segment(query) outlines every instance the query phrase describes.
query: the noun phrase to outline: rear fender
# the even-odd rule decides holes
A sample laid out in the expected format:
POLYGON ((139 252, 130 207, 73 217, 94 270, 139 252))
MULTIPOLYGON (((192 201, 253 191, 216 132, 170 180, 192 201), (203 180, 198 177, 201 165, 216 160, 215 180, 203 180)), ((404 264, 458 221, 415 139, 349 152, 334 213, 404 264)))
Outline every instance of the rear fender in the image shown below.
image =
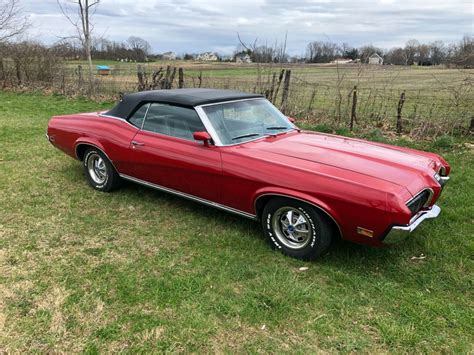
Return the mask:
POLYGON ((102 144, 97 140, 86 137, 80 137, 75 143, 74 147, 75 155, 76 159, 81 160, 82 160, 81 154, 79 154, 80 152, 80 147, 83 146, 91 146, 97 148, 102 151, 103 154, 112 162, 110 158, 107 154, 102 144))

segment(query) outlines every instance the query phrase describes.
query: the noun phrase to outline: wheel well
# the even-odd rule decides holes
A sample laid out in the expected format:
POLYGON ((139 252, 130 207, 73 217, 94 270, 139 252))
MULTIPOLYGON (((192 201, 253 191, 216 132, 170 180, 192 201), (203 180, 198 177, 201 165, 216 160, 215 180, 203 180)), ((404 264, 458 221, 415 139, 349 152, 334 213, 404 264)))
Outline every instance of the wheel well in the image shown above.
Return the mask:
POLYGON ((81 161, 83 161, 86 150, 90 147, 94 147, 94 146, 89 144, 83 143, 78 145, 77 144, 75 151, 76 149, 76 154, 77 158, 81 161))
POLYGON ((255 207, 255 212, 258 218, 260 219, 263 212, 263 210, 265 206, 270 200, 274 198, 279 197, 278 195, 265 195, 261 197, 260 197, 256 200, 255 207))
POLYGON ((342 238, 342 234, 341 230, 339 226, 332 216, 326 211, 322 208, 304 200, 285 195, 280 195, 276 194, 274 195, 265 195, 257 198, 255 205, 255 211, 258 218, 260 219, 264 208, 267 203, 271 200, 275 198, 286 198, 300 201, 309 205, 315 208, 322 217, 326 219, 331 226, 335 234, 342 238))
POLYGON ((77 158, 81 161, 85 160, 84 159, 85 153, 86 152, 88 148, 94 148, 98 150, 105 155, 105 156, 110 163, 117 174, 119 174, 119 173, 113 162, 105 152, 100 148, 92 144, 86 143, 79 143, 76 147, 75 149, 77 158))

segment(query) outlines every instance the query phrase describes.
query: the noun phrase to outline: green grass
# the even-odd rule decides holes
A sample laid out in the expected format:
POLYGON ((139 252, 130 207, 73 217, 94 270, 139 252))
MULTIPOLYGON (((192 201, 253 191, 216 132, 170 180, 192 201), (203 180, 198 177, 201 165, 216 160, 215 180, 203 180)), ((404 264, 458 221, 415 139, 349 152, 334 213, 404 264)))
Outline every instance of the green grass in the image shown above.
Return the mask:
MULTIPOLYGON (((337 243, 326 256, 315 262, 305 263, 285 257, 274 251, 264 241, 258 224, 232 215, 132 184, 110 194, 99 193, 89 188, 83 176, 80 164, 49 145, 44 136, 48 118, 54 114, 103 109, 109 106, 84 100, 68 100, 61 97, 0 92, 0 271, 0 350, 8 352, 103 352, 107 351, 266 352, 436 352, 465 353, 473 351, 473 305, 474 165, 473 152, 457 141, 444 138, 435 145, 418 143, 414 146, 441 152, 453 166, 452 178, 439 203, 443 210, 440 218, 426 222, 408 241, 389 249, 377 249, 345 243, 337 243)), ((381 135, 373 131, 369 136, 380 141, 381 135)), ((414 142, 398 141, 413 146, 414 142)))

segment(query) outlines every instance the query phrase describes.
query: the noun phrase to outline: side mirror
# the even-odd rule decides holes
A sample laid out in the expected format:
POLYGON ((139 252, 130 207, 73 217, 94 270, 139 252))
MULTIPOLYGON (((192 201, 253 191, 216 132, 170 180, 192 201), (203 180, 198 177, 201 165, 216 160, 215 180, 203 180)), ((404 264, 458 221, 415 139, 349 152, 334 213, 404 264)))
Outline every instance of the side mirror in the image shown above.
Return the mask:
POLYGON ((295 123, 296 121, 296 119, 292 117, 287 117, 288 119, 291 123, 295 123))
POLYGON ((211 139, 211 136, 205 131, 198 131, 193 133, 193 138, 197 141, 202 141, 204 144, 204 146, 208 147, 211 139))

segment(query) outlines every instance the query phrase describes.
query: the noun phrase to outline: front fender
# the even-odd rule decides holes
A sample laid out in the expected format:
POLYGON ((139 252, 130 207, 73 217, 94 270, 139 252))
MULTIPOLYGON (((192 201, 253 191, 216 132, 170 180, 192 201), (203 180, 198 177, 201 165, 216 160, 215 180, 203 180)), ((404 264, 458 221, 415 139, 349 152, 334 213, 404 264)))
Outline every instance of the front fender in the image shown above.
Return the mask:
POLYGON ((299 200, 309 204, 321 211, 331 219, 335 223, 338 228, 342 237, 343 231, 341 227, 341 219, 337 212, 329 205, 323 201, 315 197, 305 193, 288 189, 276 187, 266 187, 256 191, 253 197, 253 201, 254 213, 257 214, 257 204, 259 199, 268 196, 278 196, 291 198, 299 200))

